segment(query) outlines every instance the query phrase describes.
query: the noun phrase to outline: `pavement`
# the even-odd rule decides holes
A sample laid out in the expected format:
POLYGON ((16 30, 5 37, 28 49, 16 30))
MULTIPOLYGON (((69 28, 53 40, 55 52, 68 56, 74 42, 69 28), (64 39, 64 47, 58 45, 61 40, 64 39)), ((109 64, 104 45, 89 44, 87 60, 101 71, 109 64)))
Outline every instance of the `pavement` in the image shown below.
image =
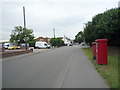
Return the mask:
MULTIPOLYGON (((14 56, 8 57, 3 58, 0 62, 2 61, 2 62, 10 60, 12 60, 23 57, 36 54, 39 53, 49 50, 51 49, 33 49, 33 52, 32 53, 28 53, 14 56)), ((13 52, 14 50, 6 50, 6 52, 13 52)), ((23 51, 21 50, 15 50, 17 51, 23 51)))
POLYGON ((33 49, 33 53, 36 53, 49 50, 51 49, 33 49))
POLYGON ((82 50, 79 46, 72 46, 70 47, 64 47, 53 49, 48 50, 41 53, 39 53, 36 49, 36 53, 22 57, 9 60, 3 62, 2 65, 3 74, 2 75, 2 87, 5 88, 105 88, 107 89, 108 87, 104 80, 98 73, 95 69, 93 65, 90 61, 86 56, 82 50))

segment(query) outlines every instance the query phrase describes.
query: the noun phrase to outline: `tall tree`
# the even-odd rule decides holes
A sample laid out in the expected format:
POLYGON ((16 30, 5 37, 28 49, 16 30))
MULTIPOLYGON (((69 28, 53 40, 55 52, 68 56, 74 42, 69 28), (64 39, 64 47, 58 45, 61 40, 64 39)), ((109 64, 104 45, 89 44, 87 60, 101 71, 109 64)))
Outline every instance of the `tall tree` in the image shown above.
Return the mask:
POLYGON ((120 45, 120 36, 119 38, 120 32, 120 24, 119 26, 120 22, 120 17, 119 19, 120 12, 120 8, 114 8, 116 9, 111 9, 106 11, 103 13, 97 15, 93 17, 92 21, 87 23, 84 29, 84 33, 85 39, 87 43, 91 44, 91 42, 95 41, 97 39, 108 39, 109 41, 109 43, 108 41, 109 45, 120 45))
POLYGON ((16 26, 18 27, 14 27, 14 31, 13 29, 12 32, 10 36, 10 42, 21 43, 25 43, 25 40, 27 36, 27 41, 34 41, 34 37, 33 30, 31 29, 24 28, 20 26, 16 26))

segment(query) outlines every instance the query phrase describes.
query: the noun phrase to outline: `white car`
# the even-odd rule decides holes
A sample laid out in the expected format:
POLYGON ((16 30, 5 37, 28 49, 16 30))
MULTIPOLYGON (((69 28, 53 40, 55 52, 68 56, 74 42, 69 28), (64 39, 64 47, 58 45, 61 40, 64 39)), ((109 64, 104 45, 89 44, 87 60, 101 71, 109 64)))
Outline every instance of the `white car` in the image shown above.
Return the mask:
POLYGON ((35 47, 40 49, 41 48, 48 48, 48 50, 51 46, 46 42, 36 42, 35 47))
POLYGON ((8 48, 10 44, 11 43, 4 43, 4 48, 7 49, 8 49, 8 48))

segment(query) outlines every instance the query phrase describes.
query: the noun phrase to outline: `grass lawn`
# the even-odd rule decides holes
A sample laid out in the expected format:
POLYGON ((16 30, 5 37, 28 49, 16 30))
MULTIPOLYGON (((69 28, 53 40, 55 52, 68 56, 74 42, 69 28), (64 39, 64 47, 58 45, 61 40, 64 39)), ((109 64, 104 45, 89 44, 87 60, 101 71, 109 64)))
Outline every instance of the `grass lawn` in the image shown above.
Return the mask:
MULTIPOLYGON (((120 54, 119 56, 118 53, 115 52, 115 54, 111 49, 110 47, 110 49, 108 48, 109 49, 108 52, 108 65, 98 65, 96 64, 96 60, 93 60, 92 57, 92 52, 91 48, 82 48, 85 53, 94 65, 96 69, 105 80, 105 81, 108 85, 110 88, 118 88, 118 55, 120 58, 120 54), (112 51, 112 55, 111 53, 112 51)), ((114 48, 113 50, 115 50, 114 48)))

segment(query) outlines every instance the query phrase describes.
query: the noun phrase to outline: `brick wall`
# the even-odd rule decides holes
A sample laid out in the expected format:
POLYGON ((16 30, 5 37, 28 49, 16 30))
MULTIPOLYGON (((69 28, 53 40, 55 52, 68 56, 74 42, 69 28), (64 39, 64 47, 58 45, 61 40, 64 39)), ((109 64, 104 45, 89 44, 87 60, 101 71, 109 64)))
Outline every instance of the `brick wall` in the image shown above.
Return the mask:
POLYGON ((0 56, 1 54, 2 58, 7 57, 14 56, 22 54, 24 54, 33 52, 33 50, 26 50, 28 51, 24 50, 23 51, 19 51, 9 52, 0 53, 0 56))
POLYGON ((4 48, 0 48, 0 52, 4 52, 5 49, 4 48))

